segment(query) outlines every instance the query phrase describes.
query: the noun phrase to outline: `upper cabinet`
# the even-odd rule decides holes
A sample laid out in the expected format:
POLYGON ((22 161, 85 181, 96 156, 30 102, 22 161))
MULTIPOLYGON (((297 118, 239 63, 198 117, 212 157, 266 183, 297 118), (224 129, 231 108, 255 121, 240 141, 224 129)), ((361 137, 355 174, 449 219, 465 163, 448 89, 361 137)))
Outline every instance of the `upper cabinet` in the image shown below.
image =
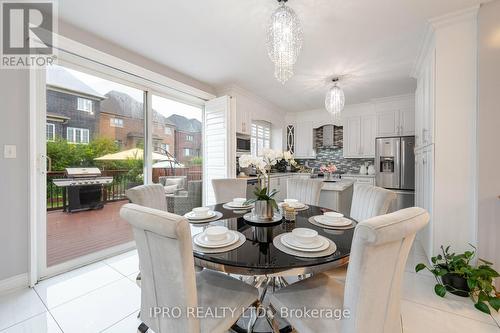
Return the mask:
POLYGON ((297 121, 294 125, 294 146, 295 150, 294 152, 295 158, 301 158, 305 159, 310 158, 315 158, 316 154, 314 146, 313 133, 313 125, 312 121, 297 121))
POLYGON ((406 136, 415 135, 415 122, 414 101, 413 96, 399 96, 388 99, 377 100, 375 104, 376 114, 377 130, 376 137, 406 136))
POLYGON ((376 117, 372 114, 362 114, 364 115, 348 116, 343 116, 344 127, 343 131, 344 135, 344 144, 343 155, 347 158, 374 158, 375 154, 376 119, 376 117))
POLYGON ((435 92, 435 53, 432 49, 422 63, 418 75, 417 86, 415 98, 415 104, 416 110, 415 115, 416 129, 415 133, 416 143, 416 147, 422 147, 434 143, 434 118, 435 100, 434 96, 435 92))
POLYGON ((240 134, 251 135, 251 126, 252 120, 250 110, 246 109, 244 104, 238 102, 238 97, 231 97, 231 107, 235 114, 235 125, 236 133, 240 134))

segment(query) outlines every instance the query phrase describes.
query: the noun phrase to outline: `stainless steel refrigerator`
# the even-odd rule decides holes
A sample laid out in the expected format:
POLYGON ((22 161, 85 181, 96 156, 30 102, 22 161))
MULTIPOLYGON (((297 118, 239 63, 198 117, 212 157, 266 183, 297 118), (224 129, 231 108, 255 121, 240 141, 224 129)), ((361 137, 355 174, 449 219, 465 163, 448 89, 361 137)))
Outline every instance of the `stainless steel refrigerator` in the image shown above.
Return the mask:
POLYGON ((376 171, 376 185, 385 188, 395 191, 397 195, 397 199, 391 210, 392 211, 414 206, 415 174, 415 158, 414 156, 415 136, 405 136, 401 137, 377 138, 376 141, 375 167, 376 171))

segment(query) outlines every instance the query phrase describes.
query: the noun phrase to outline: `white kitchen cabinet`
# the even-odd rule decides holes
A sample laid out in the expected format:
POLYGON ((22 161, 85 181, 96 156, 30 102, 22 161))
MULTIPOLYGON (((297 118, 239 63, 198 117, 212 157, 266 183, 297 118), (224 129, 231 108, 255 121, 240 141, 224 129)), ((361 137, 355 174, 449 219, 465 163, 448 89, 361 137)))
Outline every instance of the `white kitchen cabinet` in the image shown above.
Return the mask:
POLYGON ((236 133, 248 135, 251 135, 251 123, 252 123, 250 110, 247 110, 244 105, 238 102, 237 97, 231 97, 231 107, 235 115, 235 123, 236 133))
POLYGON ((354 116, 344 117, 344 128, 343 132, 344 138, 344 148, 343 153, 345 158, 373 158, 375 155, 375 140, 377 124, 376 123, 376 116, 369 114, 367 115, 354 116))
POLYGON ((389 137, 393 136, 414 135, 415 133, 415 114, 413 108, 409 107, 405 108, 385 110, 377 111, 376 115, 377 119, 377 137, 389 137))
POLYGON ((430 52, 430 53, 422 65, 419 80, 417 80, 416 100, 415 103, 416 107, 415 118, 415 127, 416 147, 422 147, 434 143, 434 118, 435 100, 434 96, 435 92, 435 52, 430 52))
POLYGON ((357 184, 365 184, 375 186, 375 179, 374 175, 373 177, 359 176, 359 177, 351 175, 350 175, 348 176, 342 176, 342 179, 347 180, 352 180, 356 183, 354 183, 355 187, 357 184))
POLYGON ((315 153, 313 135, 313 125, 312 121, 300 121, 295 124, 295 136, 294 140, 295 146, 295 158, 303 158, 301 159, 315 158, 315 153))

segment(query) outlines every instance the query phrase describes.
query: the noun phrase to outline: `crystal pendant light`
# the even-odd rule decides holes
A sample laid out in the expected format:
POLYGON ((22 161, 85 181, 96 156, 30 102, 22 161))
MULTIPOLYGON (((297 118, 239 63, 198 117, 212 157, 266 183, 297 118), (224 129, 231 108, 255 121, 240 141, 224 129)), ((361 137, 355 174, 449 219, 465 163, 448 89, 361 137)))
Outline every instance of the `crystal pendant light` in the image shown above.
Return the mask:
POLYGON ((299 19, 294 11, 285 4, 288 0, 278 0, 279 6, 272 15, 268 26, 267 37, 268 54, 275 66, 275 78, 283 84, 294 75, 294 65, 296 62, 302 46, 302 30, 299 19))
POLYGON ((341 112, 344 108, 345 102, 345 98, 343 90, 336 85, 340 78, 335 78, 332 80, 334 84, 328 91, 326 95, 325 102, 325 106, 327 111, 333 115, 334 117, 339 118, 341 112))

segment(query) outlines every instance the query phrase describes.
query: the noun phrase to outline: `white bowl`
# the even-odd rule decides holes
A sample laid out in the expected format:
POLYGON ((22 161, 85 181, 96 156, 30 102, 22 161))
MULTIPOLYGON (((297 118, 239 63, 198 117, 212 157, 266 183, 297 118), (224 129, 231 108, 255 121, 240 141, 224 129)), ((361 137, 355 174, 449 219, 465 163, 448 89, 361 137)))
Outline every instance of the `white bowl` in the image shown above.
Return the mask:
POLYGON ((203 217, 208 216, 209 210, 209 208, 207 207, 195 207, 197 208, 193 208, 192 211, 196 217, 203 217))
POLYGON ((239 206, 243 206, 247 199, 245 198, 233 198, 232 202, 234 202, 232 203, 239 206))
POLYGON ((295 239, 301 243, 306 244, 310 244, 314 242, 317 238, 318 234, 318 232, 314 230, 306 228, 296 228, 292 230, 292 234, 295 239))
POLYGON ((325 212, 323 215, 330 219, 334 220, 338 220, 344 217, 344 215, 340 213, 336 212, 325 212))
POLYGON ((214 226, 206 229, 205 232, 206 236, 209 241, 218 241, 223 240, 225 239, 228 232, 228 228, 223 226, 214 226))
POLYGON ((283 200, 285 201, 284 202, 289 204, 298 203, 298 200, 296 199, 287 198, 283 200))

